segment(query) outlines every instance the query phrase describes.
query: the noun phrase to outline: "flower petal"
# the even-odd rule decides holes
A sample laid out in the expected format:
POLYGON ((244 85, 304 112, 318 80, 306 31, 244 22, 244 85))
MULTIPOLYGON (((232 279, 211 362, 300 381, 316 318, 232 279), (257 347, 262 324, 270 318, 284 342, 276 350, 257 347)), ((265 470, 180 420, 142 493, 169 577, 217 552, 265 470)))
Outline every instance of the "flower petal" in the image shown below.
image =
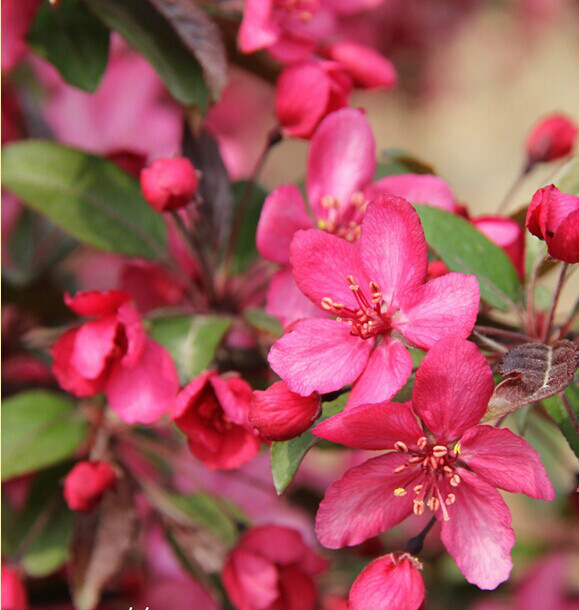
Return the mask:
POLYGON ((378 283, 386 304, 397 303, 399 299, 406 291, 417 287, 425 281, 428 263, 427 247, 422 227, 418 215, 410 203, 401 198, 390 195, 383 195, 369 204, 362 225, 360 244, 362 261, 368 277, 378 283))
POLYGON ((140 423, 148 424, 157 420, 167 412, 178 391, 178 378, 175 366, 167 350, 154 341, 147 339, 139 361, 131 368, 125 367, 117 363, 113 367, 104 388, 109 404, 121 419, 129 424, 140 423))
POLYGON ((116 316, 108 316, 104 318, 86 323, 79 328, 76 334, 71 360, 71 364, 84 378, 94 379, 100 376, 106 368, 110 358, 116 350, 115 340, 118 327, 116 316))
POLYGON ((311 141, 308 158, 307 179, 307 191, 310 203, 316 215, 321 218, 325 218, 326 212, 321 203, 322 197, 329 196, 337 198, 341 209, 349 204, 352 196, 357 191, 361 191, 373 178, 376 166, 374 137, 367 118, 361 111, 350 108, 346 108, 332 113, 321 122, 311 141))
POLYGON ((294 185, 282 185, 274 190, 265 200, 257 228, 256 243, 260 255, 267 259, 284 265, 289 262, 290 244, 294 235, 298 230, 312 228, 312 222, 307 212, 304 200, 298 188, 294 185))
POLYGON ((553 500, 555 496, 553 487, 548 477, 539 455, 526 441, 507 429, 498 429, 487 425, 476 426, 466 431, 460 441, 461 450, 460 459, 481 477, 492 485, 513 493, 523 493, 531 497, 544 500, 553 500))
POLYGON ((333 320, 319 319, 310 319, 297 322, 295 326, 272 346, 268 358, 271 367, 287 384, 290 390, 306 397, 315 391, 322 393, 334 391, 352 382, 359 376, 366 364, 372 346, 371 342, 351 335, 347 324, 333 320))
POLYGON ((579 263, 579 210, 571 213, 561 222, 552 238, 548 240, 548 251, 551 256, 567 263, 579 263))
POLYGON ((395 327, 410 341, 422 349, 429 349, 439 340, 445 337, 454 336, 466 339, 472 331, 478 313, 480 301, 480 291, 478 282, 475 276, 458 273, 449 273, 429 281, 404 295, 400 302, 401 312, 399 320, 395 322, 395 327))
POLYGON ((483 355, 474 344, 460 338, 450 337, 437 342, 424 358, 417 372, 412 399, 413 410, 419 415, 441 443, 449 442, 459 437, 464 431, 478 423, 485 412, 489 400, 494 388, 492 372, 483 355))
MULTIPOLYGON (((511 515, 499 492, 493 487, 475 475, 463 469, 457 470, 462 480, 459 486, 451 489, 457 500, 447 509, 450 517, 449 521, 442 521, 441 538, 448 551, 467 580, 482 589, 494 589, 501 583, 508 579, 512 566, 510 552, 515 542, 515 537, 511 527, 511 515)), ((441 517, 439 510, 436 515, 441 517)))
POLYGON ((279 587, 283 602, 282 610, 315 610, 317 599, 317 591, 315 583, 311 576, 303 572, 299 564, 292 564, 294 565, 284 566, 279 569, 279 587))
POLYGON ((349 286, 348 275, 353 275, 357 283, 362 287, 367 287, 369 282, 361 265, 359 249, 357 245, 322 231, 312 229, 307 231, 297 231, 291 244, 291 254, 290 258, 296 283, 302 292, 317 306, 321 307, 322 298, 329 297, 336 302, 357 309, 359 306, 349 286))
POLYGON ((369 187, 366 191, 366 198, 371 201, 382 194, 391 194, 402 198, 414 204, 425 204, 452 212, 455 212, 457 208, 453 192, 447 182, 438 176, 426 174, 414 174, 410 173, 390 176, 380 179, 369 187))
POLYGON ((65 304, 73 311, 79 315, 90 317, 101 317, 114 314, 123 303, 131 300, 130 295, 122 291, 114 290, 105 292, 93 291, 79 291, 73 297, 69 293, 65 293, 64 300, 65 304))
POLYGON ((318 424, 312 432, 315 436, 356 449, 375 450, 394 449, 394 444, 398 441, 402 441, 410 448, 416 446, 416 442, 423 434, 409 403, 391 403, 362 405, 342 412, 318 424))
POLYGON ((355 382, 347 402, 347 409, 364 404, 383 402, 393 397, 403 386, 410 376, 412 371, 412 358, 408 351, 401 343, 390 338, 386 338, 381 344, 377 346, 371 354, 367 365, 362 374, 355 382))
POLYGON ((348 545, 356 545, 371 537, 396 525, 412 513, 412 508, 414 495, 411 491, 401 496, 393 494, 396 489, 406 489, 423 476, 422 471, 412 468, 397 474, 393 472, 395 468, 405 463, 409 457, 404 454, 392 453, 370 459, 361 465, 348 470, 342 478, 331 485, 327 490, 316 517, 316 533, 321 544, 329 548, 338 548, 348 545))

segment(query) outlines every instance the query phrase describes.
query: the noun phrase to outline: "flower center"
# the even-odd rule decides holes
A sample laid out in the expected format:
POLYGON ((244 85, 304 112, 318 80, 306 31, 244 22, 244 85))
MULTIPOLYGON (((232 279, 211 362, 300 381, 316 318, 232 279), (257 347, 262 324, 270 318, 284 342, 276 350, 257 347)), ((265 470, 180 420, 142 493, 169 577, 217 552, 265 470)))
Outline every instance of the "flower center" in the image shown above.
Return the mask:
MULTIPOLYGON (((447 492, 448 486, 456 488, 461 483, 461 479, 457 472, 454 464, 458 459, 460 452, 460 446, 457 442, 451 450, 445 445, 438 444, 434 445, 429 444, 426 437, 422 437, 417 440, 418 450, 409 449, 403 441, 397 441, 394 445, 394 449, 400 453, 406 453, 410 456, 406 463, 399 466, 393 471, 396 475, 410 468, 420 468, 424 475, 424 482, 413 486, 415 497, 413 503, 413 513, 418 516, 423 515, 427 507, 433 513, 440 509, 443 514, 444 520, 450 520, 446 507, 452 505, 456 499, 455 493, 447 492)), ((398 487, 393 492, 396 497, 403 497, 409 492, 403 487, 398 487)))
POLYGON ((308 23, 317 11, 319 7, 319 0, 275 0, 275 7, 280 10, 286 13, 290 16, 304 23, 308 23))
POLYGON ((224 432, 228 430, 232 427, 232 423, 224 412, 221 406, 214 395, 212 393, 208 393, 203 401, 200 402, 197 412, 200 419, 207 428, 211 428, 219 432, 224 432))
POLYGON ((389 333, 392 328, 392 318, 395 311, 391 311, 392 308, 387 306, 383 300, 381 291, 377 282, 373 281, 369 282, 370 297, 367 296, 356 281, 353 275, 348 275, 346 279, 357 303, 357 308, 348 307, 341 303, 336 303, 329 297, 324 297, 321 302, 321 308, 337 316, 337 320, 349 324, 351 328, 351 334, 366 339, 389 333))
POLYGON ((351 242, 355 242, 359 239, 361 232, 361 222, 368 204, 362 192, 357 191, 352 196, 350 202, 343 207, 340 202, 336 197, 328 195, 323 196, 321 200, 321 204, 326 213, 325 219, 318 220, 318 227, 322 230, 336 235, 351 242))

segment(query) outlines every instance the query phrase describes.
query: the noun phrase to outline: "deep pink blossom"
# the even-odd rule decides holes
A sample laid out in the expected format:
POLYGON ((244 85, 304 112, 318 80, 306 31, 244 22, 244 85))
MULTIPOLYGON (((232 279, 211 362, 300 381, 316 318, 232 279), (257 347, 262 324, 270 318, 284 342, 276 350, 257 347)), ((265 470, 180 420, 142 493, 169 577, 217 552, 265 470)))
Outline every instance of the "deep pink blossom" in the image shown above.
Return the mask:
POLYGON ((526 225, 530 232, 546 242, 549 254, 554 258, 569 263, 579 263, 579 197, 561 192, 553 184, 538 190, 534 195, 527 212, 526 225))
POLYGON ((1 14, 2 30, 1 35, 2 41, 1 58, 1 68, 3 73, 8 71, 15 67, 17 63, 21 60, 26 51, 26 45, 25 38, 37 12, 41 0, 3 0, 1 7, 1 14))
POLYGON ((271 367, 287 384, 290 390, 305 396, 313 392, 326 393, 354 383, 347 406, 389 400, 402 386, 411 374, 412 358, 401 340, 426 350, 441 338, 453 335, 466 338, 472 330, 478 310, 480 294, 475 276, 454 273, 426 282, 428 259, 426 242, 418 214, 406 200, 392 196, 382 196, 369 204, 362 223, 360 240, 355 244, 321 231, 298 231, 291 244, 291 264, 298 287, 312 302, 336 319, 307 319, 299 321, 272 346, 269 356, 271 367))
POLYGON ((76 464, 64 479, 64 497, 69 508, 74 511, 86 513, 92 511, 100 502, 103 496, 116 482, 117 476, 113 468, 108 462, 100 461, 84 461, 76 464))
POLYGON ((1 587, 2 599, 1 604, 2 610, 27 610, 29 606, 26 591, 22 579, 20 571, 16 568, 2 563, 1 572, 1 587))
POLYGON ((284 133, 290 136, 307 139, 311 137, 322 119, 330 113, 347 105, 347 98, 352 86, 350 77, 339 69, 338 65, 333 62, 323 62, 309 61, 288 66, 282 72, 277 82, 276 89, 276 115, 284 133))
POLYGON ((78 315, 97 318, 78 327, 67 331, 57 340, 52 349, 53 363, 52 370, 60 385, 66 390, 79 397, 93 396, 104 390, 109 404, 121 419, 128 423, 152 423, 167 413, 170 405, 178 390, 178 382, 176 369, 167 350, 146 336, 139 314, 130 301, 130 295, 120 291, 98 292, 97 291, 78 292, 73 298, 65 294, 65 303, 78 315))
POLYGON ((425 594, 425 588, 421 572, 422 566, 418 559, 407 553, 390 553, 371 562, 361 573, 353 584, 349 596, 349 610, 418 610, 423 602, 425 594))
POLYGON ((501 247, 510 258, 519 276, 523 278, 525 274, 525 233, 522 227, 513 219, 499 216, 494 216, 488 215, 471 219, 471 223, 490 240, 501 247))
POLYGON ((171 211, 189 205, 198 189, 198 178, 196 170, 190 160, 184 157, 160 158, 153 161, 151 165, 143 169, 140 174, 141 186, 145 200, 155 209, 160 212, 171 211))
POLYGON ((254 391, 249 416, 249 421, 259 432, 264 439, 274 441, 288 440, 301 434, 308 429, 320 413, 321 403, 320 397, 317 393, 313 393, 309 396, 301 396, 289 390, 284 381, 274 383, 265 391, 254 391))
POLYGON ((456 337, 449 337, 438 342, 425 357, 417 373, 411 402, 365 405, 350 409, 316 426, 314 432, 317 436, 357 449, 390 451, 347 471, 344 477, 329 487, 317 513, 316 530, 321 543, 330 548, 357 544, 399 523, 411 514, 422 515, 428 508, 442 524, 441 540, 468 581, 484 589, 492 589, 508 578, 512 565, 510 553, 515 541, 508 508, 496 488, 545 500, 554 499, 554 491, 538 455, 527 442, 507 430, 479 424, 493 390, 492 372, 484 357, 474 344, 456 337))
POLYGON ((578 131, 577 125, 566 116, 559 114, 555 114, 539 122, 533 129, 529 135, 526 143, 528 160, 529 165, 539 162, 552 161, 564 157, 571 153, 577 137, 578 131))
POLYGON ((239 467, 253 458, 259 451, 260 441, 256 433, 251 427, 247 418, 252 397, 252 387, 246 382, 237 376, 220 376, 214 371, 208 371, 193 380, 178 394, 173 411, 173 418, 176 424, 187 437, 189 448, 193 454, 209 468, 232 469, 239 467))
POLYGON ((307 546, 298 532, 290 528, 273 525, 265 525, 248 530, 228 557, 223 571, 222 580, 229 597, 238 610, 313 610, 317 600, 317 589, 314 577, 324 570, 328 563, 307 546))

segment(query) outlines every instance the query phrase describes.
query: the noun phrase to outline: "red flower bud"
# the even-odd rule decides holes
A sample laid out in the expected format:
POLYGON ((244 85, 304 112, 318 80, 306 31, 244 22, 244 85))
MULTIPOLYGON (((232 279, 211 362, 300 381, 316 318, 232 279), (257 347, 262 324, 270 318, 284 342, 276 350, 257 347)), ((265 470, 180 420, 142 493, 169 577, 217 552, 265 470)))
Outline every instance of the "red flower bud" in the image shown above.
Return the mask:
POLYGON ((2 565, 1 572, 1 586, 2 600, 1 604, 2 610, 27 610, 28 606, 27 595, 18 570, 13 567, 2 565))
POLYGON ((91 462, 86 461, 77 463, 66 477, 64 485, 64 497, 70 509, 75 511, 84 513, 92 511, 99 503, 105 492, 115 484, 117 478, 115 472, 110 464, 106 462, 91 462))
POLYGON ((553 115, 543 120, 535 126, 529 135, 527 141, 527 152, 529 165, 539 162, 550 161, 558 159, 567 155, 572 151, 578 132, 577 126, 569 119, 563 115, 553 115))
POLYGON ((349 610, 419 610, 424 599, 425 591, 423 579, 420 573, 422 566, 416 558, 407 553, 391 553, 372 562, 362 571, 352 586, 349 597, 349 610))
POLYGON ((527 213, 526 225, 530 232, 546 242, 549 254, 554 258, 569 263, 579 263, 579 198, 569 194, 561 193, 553 184, 538 190, 533 197, 527 213))
POLYGON ((330 113, 347 105, 347 96, 351 89, 351 79, 332 62, 311 62, 291 65, 283 70, 278 80, 276 88, 276 114, 284 132, 292 137, 307 139, 311 137, 322 119, 330 113))
POLYGON ((263 439, 274 441, 288 440, 299 435, 309 428, 320 412, 321 403, 319 394, 315 392, 308 396, 304 397, 290 391, 285 383, 281 381, 275 383, 265 391, 254 391, 249 414, 249 421, 259 432, 263 439))
POLYGON ((181 157, 167 159, 163 158, 155 160, 149 167, 142 170, 140 174, 140 180, 143 194, 148 203, 159 212, 170 211, 187 205, 196 193, 198 186, 198 177, 194 166, 188 159, 181 157))

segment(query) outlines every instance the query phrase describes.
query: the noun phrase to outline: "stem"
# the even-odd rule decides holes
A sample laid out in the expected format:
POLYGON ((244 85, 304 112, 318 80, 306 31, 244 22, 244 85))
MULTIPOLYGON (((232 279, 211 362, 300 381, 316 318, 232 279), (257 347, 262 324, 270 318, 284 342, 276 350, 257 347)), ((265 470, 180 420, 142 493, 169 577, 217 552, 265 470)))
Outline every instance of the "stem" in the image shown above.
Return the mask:
POLYGON ((536 336, 535 311, 535 297, 536 287, 539 271, 543 261, 540 257, 537 257, 531 270, 530 281, 527 287, 526 298, 526 322, 527 332, 529 336, 536 336))
POLYGON ((411 555, 415 555, 419 554, 422 550, 424 543, 425 539, 427 535, 433 527, 436 522, 436 518, 434 515, 427 524, 422 530, 419 534, 409 539, 404 547, 404 551, 410 553, 411 555))
POLYGON ((524 180, 530 172, 532 167, 530 164, 526 164, 523 169, 511 186, 508 190, 503 199, 497 210, 497 214, 502 214, 507 208, 516 192, 518 191, 524 180))
POLYGON ((282 134, 277 127, 269 131, 265 145, 257 160, 253 170, 245 186, 243 191, 232 221, 232 228, 225 258, 225 277, 231 276, 231 271, 235 249, 241 228, 242 222, 251 199, 256 183, 271 149, 282 140, 282 134))
POLYGON ((564 263, 560 273, 556 289, 551 306, 547 323, 545 326, 543 337, 543 343, 547 343, 549 338, 554 317, 557 306, 564 282, 565 276, 569 265, 568 263, 564 263))
POLYGON ((524 342, 528 342, 533 341, 526 334, 499 328, 487 326, 475 325, 474 328, 475 331, 495 336, 507 338, 524 342))
POLYGON ((567 397, 564 391, 561 394, 561 398, 573 427, 578 438, 579 438, 579 422, 567 397))
POLYGON ((509 350, 504 346, 486 336, 482 335, 475 331, 474 330, 472 334, 488 347, 493 350, 500 353, 507 353, 509 350))

